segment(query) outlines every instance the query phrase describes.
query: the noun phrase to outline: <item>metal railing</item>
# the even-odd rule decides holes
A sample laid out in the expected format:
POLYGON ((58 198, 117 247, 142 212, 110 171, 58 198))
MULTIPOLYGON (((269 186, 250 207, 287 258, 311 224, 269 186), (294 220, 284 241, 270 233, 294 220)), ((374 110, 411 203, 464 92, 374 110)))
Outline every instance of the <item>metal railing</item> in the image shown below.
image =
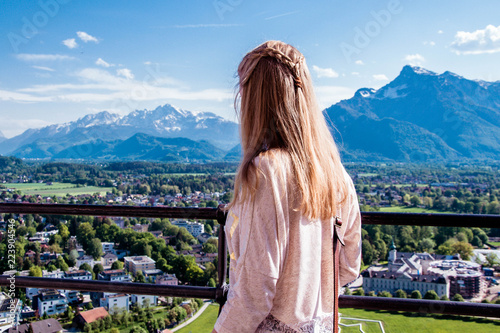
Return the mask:
MULTIPOLYGON (((227 259, 226 240, 223 226, 226 220, 226 214, 222 206, 215 208, 174 208, 123 206, 106 206, 54 204, 0 203, 0 213, 59 215, 115 216, 126 217, 175 218, 200 219, 215 219, 221 225, 219 229, 218 268, 218 282, 217 287, 180 286, 172 286, 137 283, 97 281, 89 281, 16 276, 16 287, 21 288, 27 287, 87 291, 93 291, 194 298, 214 299, 220 304, 224 304, 225 300, 224 287, 227 275, 227 259)), ((360 296, 340 296, 339 307, 344 308, 349 308, 457 315, 463 315, 500 318, 500 305, 481 303, 476 303, 407 299, 360 296)), ((450 227, 479 227, 496 228, 500 227, 500 216, 496 215, 436 214, 362 212, 362 224, 412 225, 450 227)), ((6 285, 11 284, 7 276, 3 274, 0 278, 0 285, 6 285)))

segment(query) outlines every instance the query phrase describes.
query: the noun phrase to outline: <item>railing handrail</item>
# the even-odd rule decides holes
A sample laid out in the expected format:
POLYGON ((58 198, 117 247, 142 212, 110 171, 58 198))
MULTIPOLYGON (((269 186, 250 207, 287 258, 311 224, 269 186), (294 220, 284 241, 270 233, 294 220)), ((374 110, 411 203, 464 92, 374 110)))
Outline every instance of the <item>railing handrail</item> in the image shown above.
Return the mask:
MULTIPOLYGON (((136 217, 165 218, 216 219, 221 226, 219 229, 218 270, 219 283, 216 288, 189 286, 171 286, 136 283, 39 278, 20 276, 16 277, 16 287, 52 288, 67 290, 100 291, 135 294, 158 295, 191 298, 202 298, 215 299, 221 304, 225 302, 224 285, 226 280, 227 264, 227 255, 225 235, 223 228, 226 218, 226 213, 222 205, 217 208, 190 208, 134 206, 98 205, 49 204, 16 203, 0 203, 0 213, 30 214, 103 216, 136 217)), ((364 309, 464 315, 500 318, 500 305, 490 304, 424 300, 372 297, 362 296, 340 296, 339 306, 364 309)), ((362 224, 406 225, 460 227, 481 227, 496 228, 500 227, 500 215, 437 214, 419 213, 404 213, 362 212, 362 224)), ((0 285, 10 285, 9 276, 4 275, 0 277, 0 285)))
MULTIPOLYGON (((190 298, 217 299, 217 288, 190 286, 177 286, 140 283, 66 279, 60 278, 47 278, 20 276, 15 276, 16 287, 46 288, 64 290, 72 290, 98 292, 105 292, 144 295, 164 296, 190 298)), ((421 313, 437 313, 445 315, 464 315, 500 318, 500 306, 492 304, 445 301, 418 299, 389 298, 364 296, 349 296, 341 295, 339 301, 339 308, 355 308, 373 310, 402 311, 421 313)), ((11 282, 8 275, 0 275, 0 285, 7 285, 11 282)))
MULTIPOLYGON (((49 204, 27 203, 0 203, 0 213, 31 214, 60 215, 110 216, 121 217, 177 218, 200 219, 220 219, 223 212, 220 208, 199 208, 165 207, 113 205, 92 205, 70 204, 49 204)), ((421 213, 365 212, 361 212, 363 224, 408 225, 452 227, 475 227, 496 228, 500 227, 500 215, 472 214, 421 213)))

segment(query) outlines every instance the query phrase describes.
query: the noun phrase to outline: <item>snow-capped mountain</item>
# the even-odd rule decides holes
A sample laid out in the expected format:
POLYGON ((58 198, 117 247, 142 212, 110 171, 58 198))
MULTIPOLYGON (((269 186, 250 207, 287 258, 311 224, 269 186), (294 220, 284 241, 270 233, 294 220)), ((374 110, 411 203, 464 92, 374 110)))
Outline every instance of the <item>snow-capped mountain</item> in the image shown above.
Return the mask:
POLYGON ((209 112, 201 112, 195 113, 166 104, 158 107, 154 110, 136 110, 127 115, 123 116, 105 111, 95 114, 90 114, 72 122, 53 125, 37 129, 30 129, 15 137, 0 143, 0 154, 11 154, 17 156, 37 158, 43 158, 55 156, 59 152, 72 146, 80 145, 96 141, 104 141, 125 140, 140 132, 151 136, 167 138, 182 137, 197 141, 205 140, 224 150, 228 150, 238 143, 238 125, 235 123, 209 112))
POLYGON ((450 72, 439 74, 416 66, 405 66, 398 77, 378 90, 366 88, 359 89, 351 99, 341 101, 324 111, 331 120, 338 131, 332 131, 343 150, 347 158, 366 160, 375 159, 385 159, 407 161, 450 160, 500 158, 500 82, 492 82, 469 80, 450 72))

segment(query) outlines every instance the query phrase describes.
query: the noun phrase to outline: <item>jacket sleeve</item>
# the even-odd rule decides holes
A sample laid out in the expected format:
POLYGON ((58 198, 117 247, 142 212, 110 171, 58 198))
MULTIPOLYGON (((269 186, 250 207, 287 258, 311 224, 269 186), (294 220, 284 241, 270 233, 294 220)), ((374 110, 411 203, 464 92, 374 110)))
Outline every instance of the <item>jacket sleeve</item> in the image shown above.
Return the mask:
POLYGON ((348 174, 344 171, 346 179, 348 191, 346 201, 341 210, 343 224, 341 230, 340 235, 345 245, 341 247, 340 253, 339 272, 339 285, 343 286, 357 278, 359 274, 361 259, 361 218, 357 196, 353 183, 348 174))
POLYGON ((273 301, 276 291, 276 286, 279 275, 281 256, 279 240, 279 231, 277 225, 277 209, 275 180, 272 170, 269 166, 268 161, 261 159, 260 167, 264 177, 260 177, 258 188, 254 196, 240 205, 241 209, 235 209, 233 213, 233 219, 239 219, 238 226, 234 220, 229 230, 226 227, 226 233, 233 232, 232 237, 236 237, 240 240, 237 249, 232 249, 238 254, 230 253, 231 261, 231 268, 230 272, 231 282, 228 298, 216 323, 215 328, 218 333, 235 332, 255 332, 257 328, 270 312, 273 305, 273 301))

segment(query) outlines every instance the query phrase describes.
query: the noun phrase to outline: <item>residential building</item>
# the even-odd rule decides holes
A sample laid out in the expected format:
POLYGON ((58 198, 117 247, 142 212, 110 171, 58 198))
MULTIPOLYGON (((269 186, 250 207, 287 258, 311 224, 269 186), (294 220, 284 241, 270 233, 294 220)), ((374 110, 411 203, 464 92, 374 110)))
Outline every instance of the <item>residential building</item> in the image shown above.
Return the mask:
POLYGON ((124 265, 126 270, 128 270, 131 274, 135 276, 137 272, 147 270, 155 269, 155 261, 147 256, 133 256, 129 257, 124 257, 124 265))
POLYGON ((118 269, 114 270, 106 270, 98 274, 98 280, 110 281, 114 281, 127 282, 131 281, 131 276, 122 269, 118 269))
POLYGON ((7 325, 14 325, 14 326, 18 325, 21 317, 21 303, 19 299, 13 298, 15 299, 9 298, 3 291, 0 295, 0 327, 7 327, 7 325))
POLYGON ((109 315, 107 311, 104 307, 98 307, 91 310, 81 312, 73 319, 73 323, 81 328, 83 328, 85 324, 90 324, 95 321, 103 318, 109 315))
POLYGON ((164 275, 164 273, 162 270, 158 269, 149 269, 143 271, 143 274, 146 279, 147 280, 151 279, 151 282, 155 283, 156 279, 159 277, 164 275))
POLYGON ((49 318, 49 319, 37 321, 30 323, 20 325, 16 327, 12 327, 6 332, 11 333, 28 333, 32 332, 43 333, 59 333, 64 331, 61 325, 57 320, 53 318, 49 318))
POLYGON ((85 280, 92 280, 92 273, 88 271, 84 270, 75 270, 73 271, 66 271, 62 277, 66 279, 85 280))
POLYGON ((77 258, 76 267, 78 267, 78 268, 85 263, 89 264, 92 268, 95 264, 95 262, 92 256, 86 255, 84 255, 77 258))
POLYGON ((63 313, 68 307, 68 303, 65 295, 57 290, 53 289, 40 289, 37 298, 37 307, 39 316, 43 316, 44 314, 51 315, 63 313))
POLYGON ((149 295, 131 295, 131 300, 132 304, 136 304, 140 307, 152 306, 156 306, 157 304, 158 298, 157 296, 149 295))
POLYGON ((157 278, 155 282, 156 284, 163 285, 178 285, 178 280, 175 275, 176 274, 166 274, 162 276, 157 278))
POLYGON ((102 249, 103 253, 106 253, 111 252, 109 253, 114 253, 114 243, 112 242, 102 242, 102 249))
POLYGON ((101 258, 101 262, 103 266, 109 266, 113 264, 114 262, 118 260, 118 256, 110 252, 106 252, 101 258))
POLYGON ((129 296, 125 294, 109 294, 111 295, 106 295, 102 298, 100 300, 100 306, 105 308, 108 310, 109 314, 112 314, 123 311, 129 311, 130 305, 129 296))
POLYGON ((199 235, 203 233, 204 233, 204 225, 200 223, 195 222, 183 221, 173 221, 170 223, 179 227, 179 228, 182 227, 186 228, 188 232, 190 232, 195 238, 199 235))

